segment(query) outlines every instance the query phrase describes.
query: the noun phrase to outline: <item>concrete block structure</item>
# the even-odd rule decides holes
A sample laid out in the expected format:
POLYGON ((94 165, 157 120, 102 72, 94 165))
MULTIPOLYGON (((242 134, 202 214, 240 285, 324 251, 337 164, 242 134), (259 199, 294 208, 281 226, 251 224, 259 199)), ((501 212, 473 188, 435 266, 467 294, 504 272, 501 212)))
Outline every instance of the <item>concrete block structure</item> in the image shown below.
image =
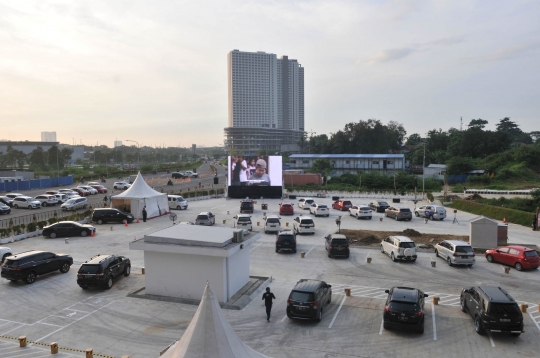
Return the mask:
POLYGON ((490 248, 497 247, 498 243, 498 222, 494 220, 481 216, 470 221, 470 231, 469 238, 470 236, 469 244, 474 248, 481 248, 485 249, 490 248))

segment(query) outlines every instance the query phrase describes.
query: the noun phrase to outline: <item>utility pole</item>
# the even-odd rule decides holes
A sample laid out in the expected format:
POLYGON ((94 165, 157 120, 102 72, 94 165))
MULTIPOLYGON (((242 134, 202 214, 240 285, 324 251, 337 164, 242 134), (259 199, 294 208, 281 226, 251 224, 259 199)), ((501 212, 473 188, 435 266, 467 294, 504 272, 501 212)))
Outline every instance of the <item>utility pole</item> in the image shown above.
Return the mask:
POLYGON ((425 156, 426 146, 426 142, 424 142, 424 146, 423 161, 423 166, 422 183, 422 199, 424 199, 425 179, 425 156))

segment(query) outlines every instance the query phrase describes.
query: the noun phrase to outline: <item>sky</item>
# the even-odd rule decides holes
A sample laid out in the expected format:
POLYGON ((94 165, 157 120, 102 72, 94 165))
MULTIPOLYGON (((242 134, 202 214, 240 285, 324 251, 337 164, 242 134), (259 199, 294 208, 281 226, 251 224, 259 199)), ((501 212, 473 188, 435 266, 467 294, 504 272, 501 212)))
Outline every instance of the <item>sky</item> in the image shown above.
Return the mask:
POLYGON ((310 135, 330 134, 343 129, 345 124, 371 118, 402 123, 409 134, 423 134, 432 129, 459 128, 462 116, 464 129, 471 119, 483 118, 489 122, 487 129, 493 130, 500 119, 508 116, 527 132, 540 130, 540 2, 519 0, 449 0, 426 1, 399 0, 313 1, 291 0, 242 1, 238 0, 200 1, 125 0, 51 1, 0 0, 0 139, 39 141, 41 131, 56 131, 60 143, 113 146, 114 140, 135 140, 142 146, 222 146, 227 122, 227 53, 234 49, 253 52, 262 51, 298 60, 305 69, 305 126, 310 135))

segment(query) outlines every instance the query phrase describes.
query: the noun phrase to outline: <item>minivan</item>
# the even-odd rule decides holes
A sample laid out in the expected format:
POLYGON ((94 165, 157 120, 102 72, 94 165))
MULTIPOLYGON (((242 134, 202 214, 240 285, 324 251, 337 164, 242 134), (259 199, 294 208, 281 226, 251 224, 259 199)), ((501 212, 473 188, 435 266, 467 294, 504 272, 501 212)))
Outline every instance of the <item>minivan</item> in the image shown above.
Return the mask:
POLYGON ((96 208, 93 212, 92 217, 92 221, 101 224, 111 222, 122 223, 125 219, 129 223, 133 222, 134 218, 132 214, 124 212, 114 208, 96 208))
POLYGON ((254 212, 254 208, 253 201, 250 199, 245 199, 241 201, 240 212, 241 213, 252 213, 254 212))
POLYGON ((328 257, 332 257, 341 256, 348 258, 350 254, 349 242, 346 236, 341 234, 331 234, 325 237, 325 248, 328 253, 328 257))
POLYGON ((89 204, 87 198, 83 197, 80 197, 76 198, 72 198, 68 200, 60 206, 62 210, 67 211, 69 211, 81 209, 86 209, 89 204))
POLYGON ((276 235, 275 252, 277 253, 281 250, 290 250, 294 253, 296 253, 296 246, 297 242, 296 240, 296 236, 293 231, 289 230, 285 230, 280 232, 276 235))
POLYGON ((300 216, 296 218, 295 218, 293 222, 293 228, 296 232, 298 234, 304 233, 315 234, 315 224, 313 220, 310 216, 300 216))
POLYGON ((187 209, 188 205, 188 203, 182 196, 176 195, 168 195, 168 200, 169 208, 174 209, 183 210, 187 209))
POLYGON ((264 227, 264 231, 265 233, 274 232, 279 232, 281 229, 280 217, 276 215, 268 215, 265 219, 264 227))
POLYGON ((436 257, 440 257, 446 260, 449 266, 456 265, 467 265, 472 266, 475 262, 475 254, 471 246, 467 243, 462 241, 456 240, 446 240, 436 245, 435 250, 436 257))
POLYGON ((381 252, 387 254, 393 261, 400 260, 410 261, 414 262, 417 258, 417 249, 415 243, 409 238, 405 236, 391 236, 384 239, 381 243, 380 248, 381 252))
POLYGON ((287 300, 287 310, 286 308, 287 317, 291 319, 310 319, 318 322, 322 320, 323 311, 327 305, 331 303, 332 293, 331 285, 330 285, 323 281, 308 279, 301 279, 292 290, 287 300))

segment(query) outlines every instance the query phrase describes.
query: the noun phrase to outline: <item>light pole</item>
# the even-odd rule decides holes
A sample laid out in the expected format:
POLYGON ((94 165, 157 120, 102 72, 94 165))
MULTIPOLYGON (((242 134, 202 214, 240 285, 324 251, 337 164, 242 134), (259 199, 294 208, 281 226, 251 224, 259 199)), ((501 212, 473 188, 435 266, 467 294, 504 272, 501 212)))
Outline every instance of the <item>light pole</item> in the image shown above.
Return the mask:
POLYGON ((125 141, 135 142, 137 144, 138 150, 138 167, 139 167, 138 169, 140 170, 140 150, 139 143, 137 141, 133 140, 127 140, 125 141))
POLYGON ((425 186, 424 188, 425 172, 425 157, 426 143, 424 140, 424 145, 423 162, 423 169, 422 184, 423 188, 422 193, 422 199, 424 199, 424 192, 425 186))

